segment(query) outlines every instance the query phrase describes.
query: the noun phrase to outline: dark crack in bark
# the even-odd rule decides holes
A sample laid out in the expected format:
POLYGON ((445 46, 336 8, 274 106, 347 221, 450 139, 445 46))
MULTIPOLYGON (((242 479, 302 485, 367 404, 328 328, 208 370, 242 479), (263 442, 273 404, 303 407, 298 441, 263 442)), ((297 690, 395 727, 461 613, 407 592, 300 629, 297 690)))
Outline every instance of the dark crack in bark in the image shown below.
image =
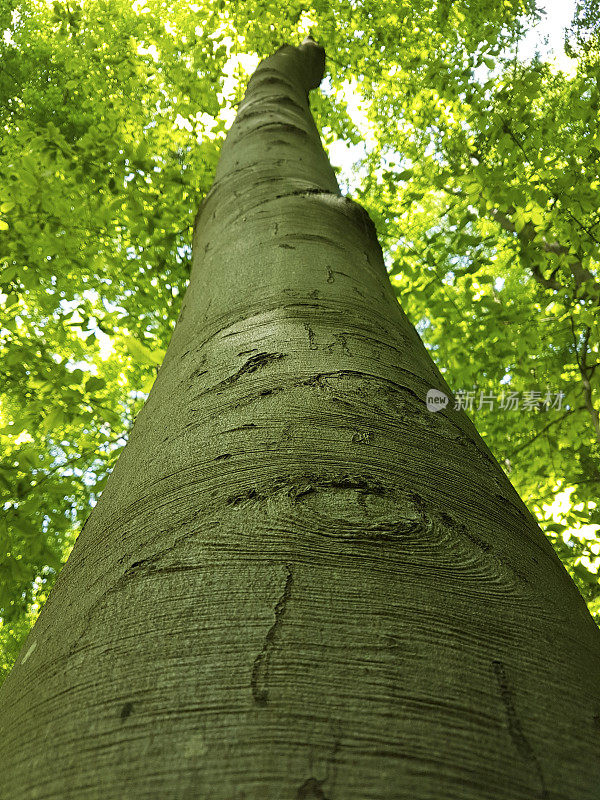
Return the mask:
POLYGON ((381 496, 394 494, 394 487, 387 486, 377 479, 368 475, 355 475, 343 474, 331 476, 324 476, 313 474, 307 474, 299 476, 278 476, 269 484, 259 489, 255 487, 228 497, 226 501, 228 505, 238 505, 247 500, 264 501, 270 499, 279 492, 283 492, 294 500, 314 492, 325 489, 354 490, 360 494, 381 496))
POLYGON ((313 777, 309 777, 298 789, 296 795, 296 800, 328 800, 322 789, 322 784, 325 781, 319 781, 313 777))
POLYGON ((202 392, 201 396, 210 392, 219 391, 232 384, 244 375, 251 374, 271 363, 278 360, 285 358, 287 354, 279 353, 274 353, 260 352, 255 355, 250 357, 234 374, 202 392))
POLYGON ((258 706, 265 706, 268 701, 268 689, 267 685, 270 656, 282 623, 287 604, 290 598, 293 579, 290 566, 286 564, 286 579, 283 591, 274 608, 275 620, 266 635, 262 649, 254 661, 250 683, 253 699, 258 706))
POLYGON ((509 734, 518 753, 523 759, 531 763, 533 768, 537 775, 540 783, 540 792, 538 796, 543 800, 549 797, 541 767, 534 751, 525 735, 515 706, 513 694, 507 677, 504 663, 499 660, 492 660, 492 666, 498 685, 500 694, 506 713, 509 734))

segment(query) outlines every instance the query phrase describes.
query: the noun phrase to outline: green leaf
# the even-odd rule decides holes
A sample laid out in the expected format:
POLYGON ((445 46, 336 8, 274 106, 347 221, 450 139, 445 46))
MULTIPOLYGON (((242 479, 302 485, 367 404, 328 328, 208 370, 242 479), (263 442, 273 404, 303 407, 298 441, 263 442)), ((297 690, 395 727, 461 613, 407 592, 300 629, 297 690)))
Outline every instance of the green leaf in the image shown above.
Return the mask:
POLYGON ((146 393, 150 392, 155 381, 155 376, 153 375, 147 378, 143 383, 141 388, 142 392, 146 393))
POLYGON ((93 393, 97 392, 102 389, 106 387, 106 381, 103 379, 98 377, 92 376, 86 381, 85 388, 87 392, 93 393))
POLYGON ((544 526, 546 531, 549 531, 553 533, 561 534, 566 528, 565 526, 559 523, 551 523, 544 526))
POLYGON ((42 421, 41 428, 44 433, 49 433, 54 431, 55 427, 61 424, 65 418, 64 412, 57 406, 53 407, 42 421))
POLYGON ((138 363, 149 366, 155 366, 161 364, 166 351, 159 348, 153 350, 147 347, 131 336, 127 336, 124 340, 127 350, 134 358, 138 363))
POLYGON ((6 267, 0 274, 0 283, 9 283, 16 277, 18 273, 18 269, 15 267, 6 267))
POLYGON ((84 376, 84 372, 80 369, 74 369, 67 377, 67 385, 72 386, 76 386, 80 385, 82 381, 84 376))

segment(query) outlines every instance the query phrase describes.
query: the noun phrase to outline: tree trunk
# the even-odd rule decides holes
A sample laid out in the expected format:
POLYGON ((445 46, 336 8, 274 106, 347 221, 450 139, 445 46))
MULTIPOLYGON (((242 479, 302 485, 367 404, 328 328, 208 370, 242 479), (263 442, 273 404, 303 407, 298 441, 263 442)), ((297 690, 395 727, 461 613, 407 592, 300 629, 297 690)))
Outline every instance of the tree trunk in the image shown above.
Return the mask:
POLYGON ((309 39, 298 48, 284 46, 257 68, 222 152, 216 178, 196 221, 192 278, 164 363, 127 446, 0 694, 0 796, 5 800, 475 800, 597 800, 600 795, 600 634, 557 556, 465 414, 450 407, 432 414, 424 404, 428 388, 450 391, 393 295, 372 222, 360 206, 341 196, 310 113, 307 97, 323 76, 324 51, 309 39))

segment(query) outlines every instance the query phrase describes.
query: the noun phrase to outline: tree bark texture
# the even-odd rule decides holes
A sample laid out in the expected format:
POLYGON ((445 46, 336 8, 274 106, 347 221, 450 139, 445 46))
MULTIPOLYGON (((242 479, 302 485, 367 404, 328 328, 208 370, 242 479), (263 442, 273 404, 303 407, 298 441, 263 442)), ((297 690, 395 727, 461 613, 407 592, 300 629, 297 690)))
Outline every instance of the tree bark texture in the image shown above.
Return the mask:
POLYGON ((462 410, 427 411, 426 390, 450 391, 402 310, 389 283, 373 224, 362 208, 341 194, 310 113, 307 93, 321 81, 325 54, 309 39, 299 47, 284 46, 257 68, 223 149, 214 184, 202 206, 195 225, 193 270, 183 307, 159 375, 113 473, 0 694, 0 797, 4 800, 527 800, 597 800, 600 795, 600 633, 551 546, 462 410))

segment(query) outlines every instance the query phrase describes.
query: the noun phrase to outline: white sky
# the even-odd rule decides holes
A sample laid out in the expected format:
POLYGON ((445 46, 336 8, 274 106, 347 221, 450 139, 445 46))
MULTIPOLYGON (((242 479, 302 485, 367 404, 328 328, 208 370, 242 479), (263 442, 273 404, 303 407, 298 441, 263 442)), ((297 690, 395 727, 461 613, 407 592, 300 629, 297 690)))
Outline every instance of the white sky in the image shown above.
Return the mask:
POLYGON ((568 73, 572 72, 575 62, 564 54, 563 40, 564 30, 569 26, 575 12, 576 0, 538 0, 538 6, 546 12, 535 29, 529 32, 520 46, 520 56, 527 58, 532 58, 537 48, 544 59, 553 59, 558 68, 568 73))

